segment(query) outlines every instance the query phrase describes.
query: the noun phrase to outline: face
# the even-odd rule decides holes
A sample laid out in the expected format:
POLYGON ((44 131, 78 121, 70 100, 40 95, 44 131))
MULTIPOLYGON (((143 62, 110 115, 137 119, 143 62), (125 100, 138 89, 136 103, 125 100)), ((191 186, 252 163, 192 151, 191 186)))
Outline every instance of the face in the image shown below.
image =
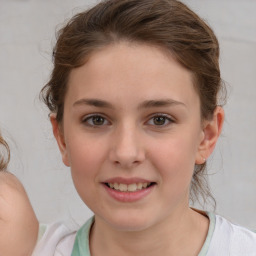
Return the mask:
POLYGON ((61 151, 64 163, 71 168, 72 175, 75 186, 80 196, 85 203, 95 214, 96 218, 117 229, 124 230, 143 230, 164 221, 176 213, 188 208, 189 189, 195 163, 200 164, 207 157, 205 128, 202 124, 200 113, 200 102, 192 82, 192 74, 176 62, 172 56, 161 48, 137 44, 119 43, 102 49, 93 54, 87 63, 71 72, 64 107, 64 114, 62 127, 58 130, 56 120, 52 118, 53 129, 61 151))

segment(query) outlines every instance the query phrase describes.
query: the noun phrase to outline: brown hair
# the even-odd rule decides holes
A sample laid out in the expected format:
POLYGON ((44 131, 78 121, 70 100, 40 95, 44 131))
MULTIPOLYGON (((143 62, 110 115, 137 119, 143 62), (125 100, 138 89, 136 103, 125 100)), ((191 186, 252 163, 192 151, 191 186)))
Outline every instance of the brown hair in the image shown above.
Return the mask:
MULTIPOLYGON (((181 64, 192 72, 194 76, 194 86, 199 95, 201 104, 201 112, 202 120, 207 119, 211 119, 214 111, 218 103, 218 93, 222 87, 219 66, 219 45, 216 37, 210 27, 183 3, 175 0, 108 0, 100 3, 88 10, 76 15, 59 31, 56 45, 53 53, 54 61, 54 68, 52 72, 50 80, 41 91, 41 96, 51 112, 56 113, 57 122, 61 122, 63 117, 64 101, 67 88, 68 80, 71 70, 84 64, 89 57, 98 49, 108 45, 122 41, 126 41, 137 42, 160 46, 170 51, 181 64)), ((206 177, 204 174, 205 164, 196 166, 191 186, 191 199, 198 199, 200 195, 205 200, 208 196, 213 199, 207 184, 206 177)))
POLYGON ((2 171, 6 170, 8 164, 10 159, 10 151, 8 145, 1 135, 0 133, 0 171, 2 171))

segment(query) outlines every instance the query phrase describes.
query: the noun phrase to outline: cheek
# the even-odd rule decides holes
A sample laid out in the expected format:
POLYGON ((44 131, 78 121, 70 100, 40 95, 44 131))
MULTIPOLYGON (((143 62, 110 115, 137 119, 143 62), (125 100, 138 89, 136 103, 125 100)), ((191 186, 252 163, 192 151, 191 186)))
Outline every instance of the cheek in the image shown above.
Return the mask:
POLYGON ((192 141, 185 136, 178 138, 167 141, 167 139, 163 142, 151 147, 150 156, 152 163, 158 171, 161 178, 161 182, 168 183, 169 189, 176 191, 180 190, 180 187, 186 187, 190 184, 194 169, 195 161, 196 148, 194 143, 187 143, 192 141))
POLYGON ((93 199, 91 195, 95 195, 96 197, 97 191, 97 182, 99 173, 101 169, 102 163, 102 156, 101 152, 102 148, 102 144, 101 146, 95 142, 90 144, 90 140, 77 140, 73 138, 71 143, 68 146, 68 152, 72 177, 74 185, 80 197, 90 209, 93 204, 93 199))
POLYGON ((92 142, 88 139, 81 140, 80 138, 76 139, 73 137, 67 145, 68 153, 69 160, 73 179, 79 183, 80 180, 83 180, 83 182, 92 182, 92 179, 95 179, 100 168, 103 156, 103 150, 102 143, 97 143, 97 141, 92 142))
POLYGON ((196 149, 197 147, 195 142, 191 141, 191 139, 185 136, 181 137, 176 137, 172 139, 161 141, 154 145, 151 145, 150 156, 151 159, 154 158, 157 163, 167 167, 177 167, 174 169, 179 169, 186 166, 188 167, 186 168, 193 167, 195 163, 196 149))

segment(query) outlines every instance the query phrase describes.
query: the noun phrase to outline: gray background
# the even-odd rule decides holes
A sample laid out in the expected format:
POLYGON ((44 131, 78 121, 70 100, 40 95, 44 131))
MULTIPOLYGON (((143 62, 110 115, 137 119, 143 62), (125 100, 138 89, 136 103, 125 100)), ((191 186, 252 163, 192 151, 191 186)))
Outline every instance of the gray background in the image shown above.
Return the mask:
MULTIPOLYGON (((69 169, 63 165, 53 137, 47 116, 48 112, 38 98, 39 91, 47 80, 52 66, 51 61, 51 53, 55 40, 55 31, 62 23, 74 14, 93 4, 96 1, 68 0, 0 0, 0 128, 10 144, 12 152, 10 170, 20 178, 25 186, 40 222, 50 222, 58 220, 70 219, 79 224, 83 223, 91 213, 77 196, 70 177, 69 169)), ((256 229, 256 113, 256 0, 185 0, 187 4, 207 21, 214 29, 219 39, 221 47, 221 61, 222 75, 228 86, 229 90, 228 102, 225 107, 226 117, 223 134, 209 163, 209 178, 213 193, 217 201, 217 212, 235 222, 256 229)))

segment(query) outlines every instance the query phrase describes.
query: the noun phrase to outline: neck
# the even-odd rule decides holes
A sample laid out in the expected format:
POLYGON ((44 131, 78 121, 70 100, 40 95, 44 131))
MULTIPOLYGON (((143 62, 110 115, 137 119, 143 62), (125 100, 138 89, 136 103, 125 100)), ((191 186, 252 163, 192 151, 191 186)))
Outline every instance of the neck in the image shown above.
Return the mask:
POLYGON ((149 256, 158 255, 181 255, 179 256, 188 255, 198 255, 207 235, 209 223, 208 218, 189 208, 182 211, 178 211, 167 218, 151 227, 141 231, 122 231, 114 229, 103 220, 95 216, 95 223, 91 233, 90 242, 91 254, 92 256, 105 255, 120 255, 124 256, 139 255, 145 255, 149 256))

